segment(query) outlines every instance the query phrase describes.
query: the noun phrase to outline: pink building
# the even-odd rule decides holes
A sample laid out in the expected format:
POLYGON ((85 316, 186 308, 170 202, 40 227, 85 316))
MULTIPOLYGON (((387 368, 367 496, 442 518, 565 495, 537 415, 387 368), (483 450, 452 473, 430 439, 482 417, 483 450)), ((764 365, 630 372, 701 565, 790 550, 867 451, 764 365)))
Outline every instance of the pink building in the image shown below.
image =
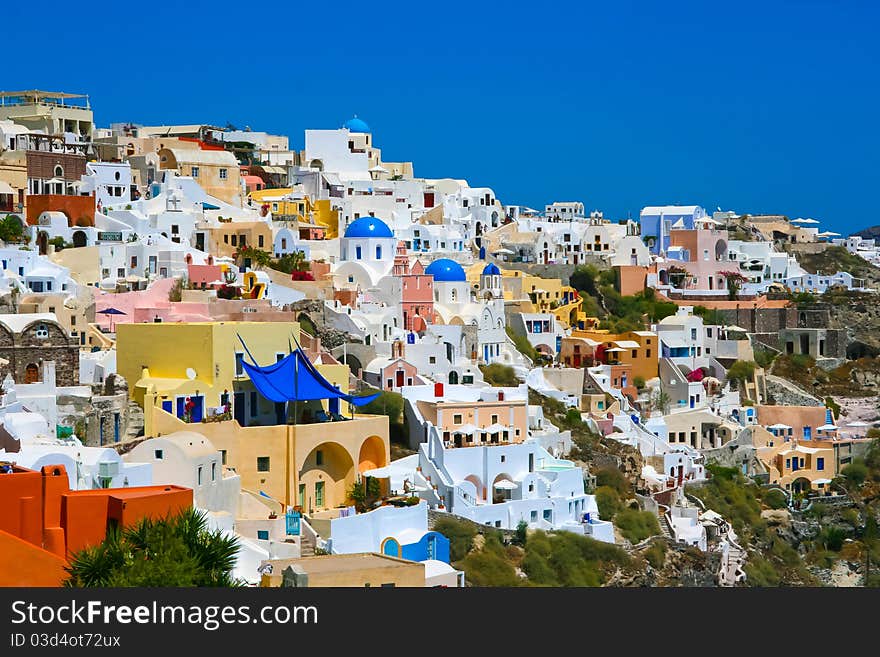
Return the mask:
POLYGON ((707 291, 726 291, 726 282, 721 272, 732 268, 728 259, 727 232, 713 229, 672 229, 670 233, 670 246, 667 252, 668 257, 663 267, 658 265, 658 277, 661 284, 669 284, 679 289, 707 291))
POLYGON ((393 275, 401 279, 401 305, 404 329, 417 332, 424 331, 427 322, 434 317, 433 300, 433 276, 426 274, 424 265, 417 259, 411 267, 404 243, 400 242, 397 247, 394 264, 393 275))

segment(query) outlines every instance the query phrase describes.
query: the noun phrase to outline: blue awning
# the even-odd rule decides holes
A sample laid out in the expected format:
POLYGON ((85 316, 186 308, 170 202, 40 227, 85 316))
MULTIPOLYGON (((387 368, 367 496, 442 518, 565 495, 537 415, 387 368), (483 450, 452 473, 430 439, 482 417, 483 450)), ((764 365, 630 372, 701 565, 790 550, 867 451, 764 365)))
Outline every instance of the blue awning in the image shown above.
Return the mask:
MULTIPOLYGON (((359 397, 355 397, 345 392, 330 382, 315 368, 301 348, 301 346, 280 361, 264 367, 242 360, 243 368, 262 396, 271 401, 278 403, 283 402, 334 399, 342 399, 358 407, 369 403, 378 397, 380 393, 359 397)), ((245 344, 245 349, 250 357, 250 353, 245 344)))

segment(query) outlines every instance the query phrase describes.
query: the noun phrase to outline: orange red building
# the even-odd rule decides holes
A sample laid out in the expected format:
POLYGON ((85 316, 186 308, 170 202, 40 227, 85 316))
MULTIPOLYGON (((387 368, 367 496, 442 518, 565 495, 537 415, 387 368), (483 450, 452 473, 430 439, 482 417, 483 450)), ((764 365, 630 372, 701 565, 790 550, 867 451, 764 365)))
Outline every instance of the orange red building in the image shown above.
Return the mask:
POLYGON ((9 471, 0 473, 0 499, 4 500, 0 514, 0 564, 0 586, 60 586, 66 577, 64 568, 70 555, 88 546, 100 544, 105 538, 109 527, 129 528, 143 518, 156 519, 172 515, 192 506, 193 494, 191 489, 172 485, 71 491, 64 465, 44 466, 39 472, 13 465, 9 471))

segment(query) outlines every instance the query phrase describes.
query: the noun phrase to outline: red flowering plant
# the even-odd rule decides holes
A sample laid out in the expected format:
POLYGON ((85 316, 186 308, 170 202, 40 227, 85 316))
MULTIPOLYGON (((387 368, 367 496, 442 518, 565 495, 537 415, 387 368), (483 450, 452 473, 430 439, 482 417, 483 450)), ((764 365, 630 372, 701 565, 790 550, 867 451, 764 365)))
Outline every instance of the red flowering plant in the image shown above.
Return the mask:
POLYGON ((738 296, 740 290, 743 283, 748 282, 749 279, 738 271, 722 271, 718 273, 725 278, 726 283, 730 300, 735 300, 738 296))

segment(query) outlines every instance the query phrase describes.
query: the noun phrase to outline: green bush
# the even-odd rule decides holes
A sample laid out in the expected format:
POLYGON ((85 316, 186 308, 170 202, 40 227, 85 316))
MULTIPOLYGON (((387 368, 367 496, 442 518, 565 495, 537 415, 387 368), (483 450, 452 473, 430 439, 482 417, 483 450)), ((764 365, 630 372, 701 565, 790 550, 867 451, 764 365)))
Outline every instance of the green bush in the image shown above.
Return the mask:
POLYGON ((483 375, 484 381, 490 385, 501 387, 511 387, 516 386, 520 383, 512 367, 499 363, 494 363, 487 365, 481 365, 480 369, 483 375))
POLYGON ((768 560, 758 555, 751 555, 743 568, 747 576, 746 582, 749 586, 756 587, 777 587, 781 582, 781 577, 776 567, 768 560))
POLYGON ((625 509, 617 513, 614 520, 615 524, 627 540, 634 544, 636 544, 651 536, 660 534, 660 529, 658 520, 655 514, 651 512, 632 509, 625 509))
POLYGON ((662 568, 665 562, 665 557, 667 549, 665 542, 657 540, 653 542, 648 549, 643 552, 644 557, 653 568, 658 569, 662 568))
POLYGON ((855 459, 853 462, 847 465, 841 470, 841 474, 845 477, 845 481, 848 486, 851 485, 855 487, 861 486, 866 480, 868 476, 868 468, 863 459, 855 459))
POLYGON ((479 550, 469 552, 458 564, 464 571, 467 581, 476 586, 517 586, 522 583, 512 564, 509 560, 502 544, 496 533, 486 535, 483 547, 479 550))
POLYGON ((598 486, 595 492, 595 496, 600 516, 603 520, 611 520, 617 513, 623 509, 623 504, 616 490, 608 486, 598 486))
POLYGON ((742 381, 747 382, 752 380, 755 373, 756 363, 751 361, 737 361, 732 364, 727 373, 727 379, 733 381, 742 381))
POLYGON ((401 394, 391 391, 382 391, 375 389, 369 389, 364 394, 373 394, 378 392, 379 396, 374 400, 360 408, 360 413, 371 415, 386 415, 389 419, 389 432, 391 440, 396 443, 402 444, 407 442, 407 437, 403 414, 404 401, 401 394))
POLYGON ((787 497, 781 490, 775 488, 764 491, 762 499, 763 503, 771 509, 782 509, 787 508, 787 497))
POLYGON ((845 540, 848 536, 848 532, 839 527, 827 526, 822 528, 819 535, 818 540, 825 549, 835 552, 839 552, 843 546, 845 540))
POLYGON ((526 546, 526 554, 522 563, 522 568, 532 584, 543 586, 593 587, 602 585, 610 572, 616 566, 627 566, 630 562, 629 557, 621 548, 570 532, 561 532, 547 533, 538 531, 529 536, 526 546))
POLYGON ((633 384, 638 390, 642 390, 645 386, 645 380, 644 378, 640 376, 636 376, 633 380, 633 384))
POLYGON ((621 470, 615 467, 605 467, 597 470, 595 474, 597 487, 604 486, 612 488, 617 492, 619 496, 625 496, 629 494, 630 484, 621 470))
POLYGON ((450 560, 454 562, 464 559, 473 547, 473 540, 477 533, 476 528, 470 523, 458 519, 452 516, 445 516, 438 519, 435 524, 434 530, 446 537, 450 542, 450 560))

